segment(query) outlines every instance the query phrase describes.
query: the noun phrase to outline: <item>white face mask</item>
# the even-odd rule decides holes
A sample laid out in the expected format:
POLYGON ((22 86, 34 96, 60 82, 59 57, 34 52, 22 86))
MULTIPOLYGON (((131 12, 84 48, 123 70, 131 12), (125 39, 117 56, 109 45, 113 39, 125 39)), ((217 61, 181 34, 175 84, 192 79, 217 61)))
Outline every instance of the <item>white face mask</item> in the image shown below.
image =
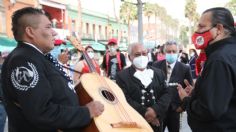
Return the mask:
POLYGON ((80 58, 77 56, 71 56, 71 60, 75 61, 80 58))
POLYGON ((133 63, 135 67, 141 69, 145 69, 147 67, 148 61, 148 57, 146 56, 138 56, 140 57, 136 57, 133 59, 133 63))
POLYGON ((90 58, 93 59, 94 57, 94 53, 93 52, 89 52, 87 53, 90 58))
POLYGON ((195 55, 195 53, 193 51, 190 55, 191 57, 195 55))
POLYGON ((109 49, 111 53, 112 53, 116 52, 116 48, 112 46, 109 48, 109 49))

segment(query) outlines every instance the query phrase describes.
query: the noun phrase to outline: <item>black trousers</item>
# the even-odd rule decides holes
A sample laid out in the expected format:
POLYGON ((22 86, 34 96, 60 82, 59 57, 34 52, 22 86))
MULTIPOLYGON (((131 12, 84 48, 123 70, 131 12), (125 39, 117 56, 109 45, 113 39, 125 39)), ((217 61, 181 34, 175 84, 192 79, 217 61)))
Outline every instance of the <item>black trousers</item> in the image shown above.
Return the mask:
POLYGON ((163 122, 163 132, 167 126, 169 132, 179 132, 180 128, 180 113, 177 112, 170 109, 169 109, 166 115, 166 117, 163 122))

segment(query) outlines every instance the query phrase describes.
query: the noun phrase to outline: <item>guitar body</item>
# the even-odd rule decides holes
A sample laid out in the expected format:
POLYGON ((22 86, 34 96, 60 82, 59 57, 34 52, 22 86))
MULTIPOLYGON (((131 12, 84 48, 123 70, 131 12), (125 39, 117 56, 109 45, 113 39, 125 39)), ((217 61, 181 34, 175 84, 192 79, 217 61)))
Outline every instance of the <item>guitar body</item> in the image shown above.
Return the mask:
POLYGON ((96 73, 87 73, 82 75, 80 79, 82 81, 75 88, 78 95, 80 104, 84 105, 93 100, 95 100, 100 101, 103 105, 104 103, 104 112, 99 116, 94 118, 90 124, 88 126, 84 127, 83 132, 153 132, 152 128, 150 126, 142 116, 128 104, 126 100, 123 92, 116 83, 109 79, 105 77, 103 77, 96 73), (114 127, 117 125, 113 125, 118 123, 120 122, 134 122, 138 125, 134 127, 130 127, 126 125, 122 125, 119 127, 114 127))

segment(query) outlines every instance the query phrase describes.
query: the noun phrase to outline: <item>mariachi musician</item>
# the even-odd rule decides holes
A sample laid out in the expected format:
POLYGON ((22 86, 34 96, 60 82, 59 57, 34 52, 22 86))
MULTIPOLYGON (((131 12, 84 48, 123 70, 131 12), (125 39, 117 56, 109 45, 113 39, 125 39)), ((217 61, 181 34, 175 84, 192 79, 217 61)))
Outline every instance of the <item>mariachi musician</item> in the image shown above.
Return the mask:
POLYGON ((104 110, 104 106, 97 101, 92 101, 84 106, 80 106, 76 94, 73 89, 70 78, 67 77, 57 64, 59 64, 47 54, 54 48, 54 37, 56 36, 56 32, 52 28, 51 22, 42 10, 30 7, 26 7, 15 11, 12 17, 12 29, 15 39, 18 43, 17 47, 9 54, 4 63, 2 69, 2 82, 5 106, 8 116, 8 121, 10 128, 9 132, 55 132, 60 129, 64 132, 76 132, 80 131, 80 128, 90 123, 92 118, 101 115, 104 110))

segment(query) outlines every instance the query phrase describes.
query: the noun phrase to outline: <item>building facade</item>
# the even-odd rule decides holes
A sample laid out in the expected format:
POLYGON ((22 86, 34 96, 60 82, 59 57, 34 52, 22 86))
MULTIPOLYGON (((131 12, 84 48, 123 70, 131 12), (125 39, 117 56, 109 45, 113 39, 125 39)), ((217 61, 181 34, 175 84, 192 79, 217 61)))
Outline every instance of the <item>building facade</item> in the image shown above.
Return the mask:
MULTIPOLYGON (((124 24, 120 24, 118 20, 114 17, 112 17, 103 13, 98 12, 83 8, 83 5, 81 5, 82 9, 78 8, 78 3, 74 3, 73 1, 65 0, 0 0, 0 38, 5 37, 13 40, 13 35, 11 29, 11 17, 14 11, 27 6, 33 7, 37 7, 43 9, 50 17, 53 27, 58 34, 57 39, 65 39, 69 35, 73 35, 78 37, 81 39, 81 43, 85 45, 89 44, 91 45, 95 45, 99 51, 105 51, 105 45, 108 39, 114 37, 118 39, 120 43, 121 48, 127 48, 127 37, 128 26, 124 24), (80 13, 81 10, 81 15, 80 13)), ((2 45, 1 40, 0 45, 2 45)))

